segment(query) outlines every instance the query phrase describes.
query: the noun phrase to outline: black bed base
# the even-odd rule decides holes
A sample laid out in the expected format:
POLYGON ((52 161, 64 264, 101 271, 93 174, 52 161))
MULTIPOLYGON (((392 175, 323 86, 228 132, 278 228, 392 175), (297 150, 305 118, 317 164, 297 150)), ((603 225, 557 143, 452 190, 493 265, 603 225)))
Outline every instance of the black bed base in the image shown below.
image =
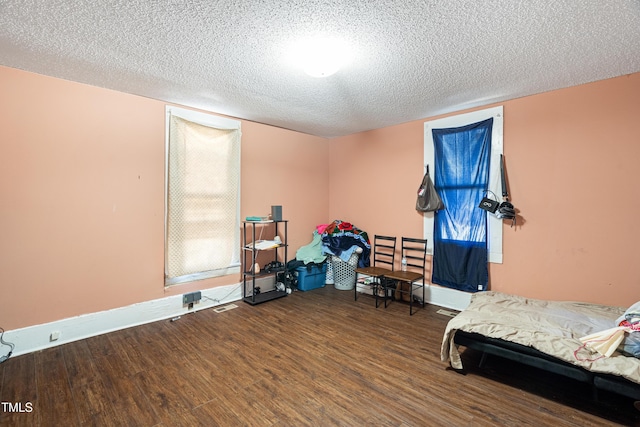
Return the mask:
POLYGON ((556 358, 533 348, 522 345, 484 336, 480 334, 461 331, 455 331, 454 342, 459 345, 483 352, 479 367, 481 368, 488 354, 495 355, 544 370, 571 378, 591 385, 593 399, 598 400, 598 390, 604 390, 628 397, 635 400, 640 400, 640 385, 619 376, 595 373, 556 358))

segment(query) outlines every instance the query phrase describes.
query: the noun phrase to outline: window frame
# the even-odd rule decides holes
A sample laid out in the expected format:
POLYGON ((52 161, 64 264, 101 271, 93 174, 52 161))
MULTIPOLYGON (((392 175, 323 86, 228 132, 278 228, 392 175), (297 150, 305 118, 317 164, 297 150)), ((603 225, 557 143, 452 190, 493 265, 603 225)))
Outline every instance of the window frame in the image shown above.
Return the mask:
MULTIPOLYGON (((488 189, 501 201, 500 155, 503 154, 503 105, 485 109, 424 122, 424 165, 434 165, 434 147, 432 129, 439 129, 460 127, 482 121, 490 118, 494 118, 492 133, 490 160, 489 185, 488 189)), ((500 264, 503 262, 503 233, 502 220, 493 215, 487 214, 487 230, 488 262, 500 264)), ((428 242, 427 252, 433 256, 434 218, 434 212, 424 212, 423 233, 428 242)))
POLYGON ((165 287, 205 279, 240 273, 240 210, 241 170, 238 171, 238 192, 237 205, 235 209, 236 237, 237 255, 233 262, 225 269, 212 270, 200 272, 169 278, 167 268, 168 246, 168 214, 169 167, 170 119, 172 115, 201 125, 224 130, 239 130, 241 139, 241 121, 178 107, 167 105, 165 109, 165 139, 164 206, 164 267, 165 287))

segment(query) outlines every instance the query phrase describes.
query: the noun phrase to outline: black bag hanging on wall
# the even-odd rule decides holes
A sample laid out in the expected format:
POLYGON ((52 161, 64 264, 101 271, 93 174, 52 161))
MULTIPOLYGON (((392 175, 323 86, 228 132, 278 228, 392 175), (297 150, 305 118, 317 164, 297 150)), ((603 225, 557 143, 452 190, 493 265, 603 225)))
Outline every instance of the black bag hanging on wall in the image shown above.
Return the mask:
POLYGON ((425 174, 417 193, 416 210, 424 212, 430 212, 444 209, 444 205, 440 197, 437 193, 429 174, 429 166, 427 165, 425 174))

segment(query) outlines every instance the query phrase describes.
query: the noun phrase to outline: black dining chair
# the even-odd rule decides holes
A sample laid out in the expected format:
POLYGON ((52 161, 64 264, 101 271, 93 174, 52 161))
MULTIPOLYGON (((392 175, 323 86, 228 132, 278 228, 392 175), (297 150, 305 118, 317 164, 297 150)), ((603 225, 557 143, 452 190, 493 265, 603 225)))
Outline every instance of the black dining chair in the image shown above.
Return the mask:
MULTIPOLYGON (((372 255, 371 254, 372 265, 368 267, 356 268, 355 272, 370 277, 372 281, 368 286, 372 290, 376 300, 376 307, 378 307, 378 299, 381 292, 386 292, 391 285, 385 283, 385 276, 389 273, 393 272, 395 259, 396 245, 396 237, 380 235, 374 235, 374 241, 372 255)), ((359 284, 357 279, 354 289, 354 299, 357 300, 358 294, 358 288, 362 289, 365 285, 359 284)))
POLYGON ((385 274, 383 283, 390 289, 384 289, 383 293, 385 305, 387 308, 387 302, 393 299, 398 300, 403 300, 409 303, 411 316, 413 313, 413 306, 416 298, 424 309, 425 299, 425 284, 426 266, 427 240, 425 239, 402 237, 402 255, 406 262, 406 271, 400 270, 396 270, 385 274), (422 297, 416 296, 415 290, 422 292, 422 297), (393 297, 388 296, 393 293, 393 297))

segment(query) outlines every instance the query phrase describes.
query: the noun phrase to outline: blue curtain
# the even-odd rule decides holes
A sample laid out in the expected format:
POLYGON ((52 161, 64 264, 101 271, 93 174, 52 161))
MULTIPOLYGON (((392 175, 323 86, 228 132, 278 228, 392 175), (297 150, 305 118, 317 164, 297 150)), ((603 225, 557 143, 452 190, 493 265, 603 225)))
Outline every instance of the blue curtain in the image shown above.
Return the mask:
POLYGON ((486 290, 488 285, 487 212, 477 207, 488 189, 489 175, 489 166, 493 118, 484 121, 457 128, 433 129, 435 160, 434 184, 445 205, 445 209, 435 213, 434 224, 434 249, 432 282, 444 286, 468 292, 486 290))

